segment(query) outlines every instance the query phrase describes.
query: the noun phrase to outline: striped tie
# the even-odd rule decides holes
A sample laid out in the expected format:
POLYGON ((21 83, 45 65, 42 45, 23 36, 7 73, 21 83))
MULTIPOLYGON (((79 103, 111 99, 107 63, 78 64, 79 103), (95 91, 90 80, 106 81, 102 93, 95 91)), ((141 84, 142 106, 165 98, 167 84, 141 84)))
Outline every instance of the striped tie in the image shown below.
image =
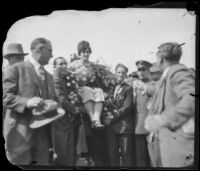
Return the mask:
POLYGON ((39 74, 40 79, 41 77, 41 80, 45 80, 45 71, 43 66, 40 66, 39 70, 38 68, 39 74))

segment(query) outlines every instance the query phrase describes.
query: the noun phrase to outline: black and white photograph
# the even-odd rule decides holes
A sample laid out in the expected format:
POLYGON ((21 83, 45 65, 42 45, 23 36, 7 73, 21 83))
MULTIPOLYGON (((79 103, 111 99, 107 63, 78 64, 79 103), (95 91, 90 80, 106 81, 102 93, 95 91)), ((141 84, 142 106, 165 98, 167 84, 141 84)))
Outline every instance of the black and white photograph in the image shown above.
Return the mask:
POLYGON ((144 8, 109 8, 98 11, 93 11, 70 9, 53 11, 47 15, 39 15, 27 16, 14 22, 7 32, 6 38, 2 46, 2 104, 3 108, 2 115, 2 133, 4 140, 4 155, 10 164, 22 168, 27 166, 36 167, 60 168, 64 169, 73 168, 91 169, 100 168, 154 169, 159 168, 195 168, 196 153, 195 144, 195 114, 195 100, 196 70, 196 13, 183 8, 144 8))

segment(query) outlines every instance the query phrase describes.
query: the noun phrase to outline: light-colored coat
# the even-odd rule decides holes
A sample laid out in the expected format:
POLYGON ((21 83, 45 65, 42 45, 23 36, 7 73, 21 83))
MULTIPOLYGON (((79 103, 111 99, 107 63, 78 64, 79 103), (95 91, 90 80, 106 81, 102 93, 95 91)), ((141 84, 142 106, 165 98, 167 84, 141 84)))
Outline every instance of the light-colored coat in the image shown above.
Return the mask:
POLYGON ((188 68, 181 64, 176 64, 171 66, 166 76, 158 85, 160 90, 156 92, 158 98, 154 98, 154 102, 150 110, 150 114, 160 114, 161 118, 166 121, 170 124, 170 128, 165 127, 160 129, 158 135, 159 142, 160 148, 160 155, 163 168, 164 167, 181 167, 188 166, 193 164, 194 158, 194 128, 195 106, 195 99, 193 95, 195 92, 195 76, 188 68))
MULTIPOLYGON (((31 148, 33 141, 32 136, 35 130, 29 127, 29 123, 32 116, 32 111, 26 108, 26 104, 29 99, 36 96, 41 98, 41 87, 39 83, 37 75, 32 64, 28 61, 20 63, 18 63, 11 66, 7 69, 4 76, 3 89, 4 94, 3 99, 3 104, 6 108, 6 113, 4 122, 3 127, 3 133, 5 140, 5 148, 7 155, 9 161, 13 162, 13 159, 21 154, 31 148), (10 152, 13 155, 9 155, 10 152)), ((48 85, 48 91, 49 99, 55 99, 56 96, 54 87, 53 78, 49 73, 46 73, 46 77, 48 85)), ((22 164, 28 164, 27 162, 22 164)), ((28 158, 27 161, 28 163, 28 158)))

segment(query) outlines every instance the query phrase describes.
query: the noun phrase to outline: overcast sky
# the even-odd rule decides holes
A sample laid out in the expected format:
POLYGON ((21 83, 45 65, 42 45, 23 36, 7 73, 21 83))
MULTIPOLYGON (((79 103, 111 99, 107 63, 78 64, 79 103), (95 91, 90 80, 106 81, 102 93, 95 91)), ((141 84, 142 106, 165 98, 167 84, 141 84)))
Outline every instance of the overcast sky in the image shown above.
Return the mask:
MULTIPOLYGON (((25 52, 30 52, 30 44, 32 40, 38 37, 44 37, 48 39, 52 42, 53 50, 53 57, 64 56, 69 62, 70 54, 77 53, 77 45, 79 41, 86 40, 90 42, 92 50, 90 58, 91 61, 95 61, 100 57, 100 62, 108 65, 113 68, 119 63, 125 64, 129 69, 129 73, 136 70, 135 62, 138 60, 146 60, 150 62, 155 62, 155 56, 158 46, 162 43, 170 41, 174 41, 180 43, 186 43, 183 47, 183 55, 181 61, 184 65, 195 68, 195 16, 190 14, 183 9, 142 9, 129 8, 125 9, 111 9, 100 11, 91 11, 93 12, 71 10, 61 11, 56 11, 48 16, 28 16, 14 23, 8 32, 4 47, 5 48, 8 43, 14 42, 18 42, 22 44, 25 52)), ((46 69, 52 74, 52 59, 46 69)), ((3 66, 7 65, 7 61, 4 61, 3 66)))

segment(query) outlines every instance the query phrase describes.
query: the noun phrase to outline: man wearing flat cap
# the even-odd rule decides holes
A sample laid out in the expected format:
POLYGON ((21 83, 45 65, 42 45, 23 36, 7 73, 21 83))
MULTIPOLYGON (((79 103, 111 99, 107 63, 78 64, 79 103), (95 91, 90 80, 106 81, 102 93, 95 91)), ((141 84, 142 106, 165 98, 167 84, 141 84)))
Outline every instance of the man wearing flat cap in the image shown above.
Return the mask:
MULTIPOLYGON (((52 76, 43 68, 49 61, 52 56, 52 49, 50 41, 44 38, 38 38, 33 40, 31 44, 31 52, 32 52, 27 61, 21 62, 11 66, 6 71, 3 83, 3 104, 6 108, 6 112, 4 124, 3 129, 4 129, 3 133, 5 140, 5 147, 6 155, 8 159, 12 164, 19 165, 27 165, 31 164, 42 165, 48 165, 49 155, 49 149, 51 145, 50 132, 50 124, 46 125, 42 124, 41 120, 39 121, 42 126, 38 127, 37 122, 34 122, 38 128, 31 129, 30 123, 33 116, 33 109, 44 107, 44 103, 45 99, 50 99, 54 100, 56 97, 53 80, 52 76)), ((58 116, 54 116, 55 119, 58 116)), ((13 49, 13 54, 15 52, 13 49)))
MULTIPOLYGON (((147 145, 147 141, 146 139, 148 132, 144 127, 144 121, 148 113, 148 111, 146 105, 150 97, 148 94, 144 93, 141 89, 137 88, 137 80, 134 80, 133 83, 134 95, 134 100, 133 104, 135 109, 135 132, 134 130, 135 135, 134 139, 135 139, 134 151, 135 159, 135 163, 136 167, 145 167, 149 166, 149 157, 147 145)), ((137 73, 139 78, 139 81, 143 83, 143 84, 150 85, 151 83, 150 78, 150 74, 149 70, 152 65, 147 61, 141 60, 136 62, 137 69, 137 73)))

